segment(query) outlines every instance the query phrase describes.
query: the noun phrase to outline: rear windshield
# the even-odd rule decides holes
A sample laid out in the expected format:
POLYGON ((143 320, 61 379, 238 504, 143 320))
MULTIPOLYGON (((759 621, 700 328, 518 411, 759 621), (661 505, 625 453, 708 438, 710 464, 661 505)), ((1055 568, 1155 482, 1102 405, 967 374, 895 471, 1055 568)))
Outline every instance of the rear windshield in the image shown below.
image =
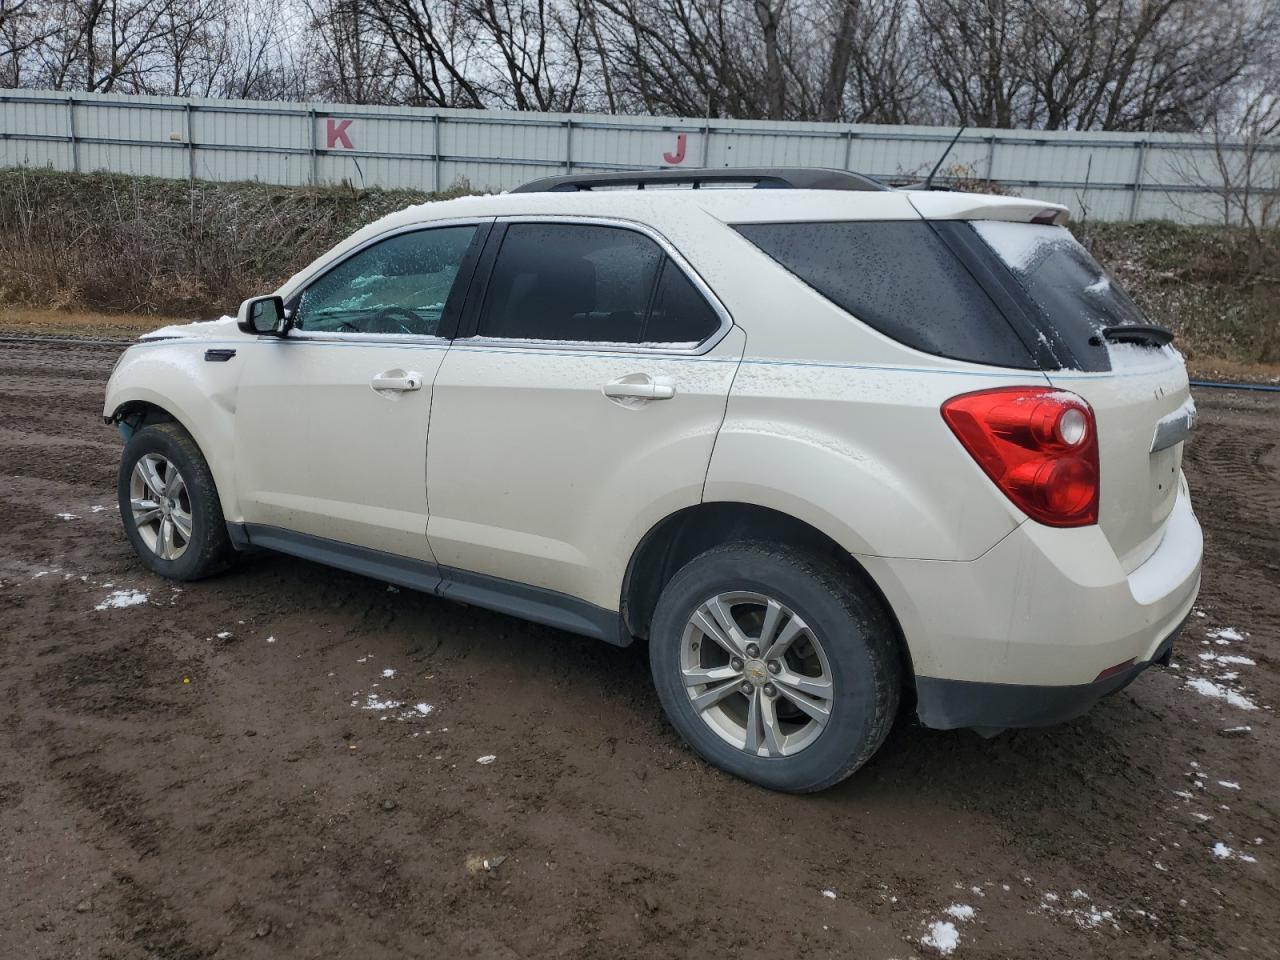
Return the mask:
POLYGON ((737 225, 736 229, 757 247, 837 306, 898 342, 930 354, 984 364, 1027 369, 1036 367, 1035 359, 981 285, 926 221, 860 221, 737 225))
POLYGON ((1123 289, 1093 258, 1065 227, 1059 226, 975 220, 971 225, 980 237, 1013 274, 1054 334, 1066 344, 1074 356, 1075 364, 1085 369, 1108 369, 1106 348, 1101 341, 1100 332, 1104 327, 1148 322, 1142 312, 1123 289))

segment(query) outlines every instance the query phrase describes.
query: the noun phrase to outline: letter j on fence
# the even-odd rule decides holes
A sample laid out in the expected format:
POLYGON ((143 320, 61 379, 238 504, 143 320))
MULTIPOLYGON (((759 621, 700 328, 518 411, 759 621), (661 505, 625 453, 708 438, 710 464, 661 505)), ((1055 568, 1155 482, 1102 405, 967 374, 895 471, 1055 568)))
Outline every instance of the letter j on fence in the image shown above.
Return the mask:
POLYGON ((677 146, 674 153, 667 152, 663 154, 663 158, 666 163, 674 165, 682 163, 686 155, 687 136, 683 133, 677 134, 677 146))

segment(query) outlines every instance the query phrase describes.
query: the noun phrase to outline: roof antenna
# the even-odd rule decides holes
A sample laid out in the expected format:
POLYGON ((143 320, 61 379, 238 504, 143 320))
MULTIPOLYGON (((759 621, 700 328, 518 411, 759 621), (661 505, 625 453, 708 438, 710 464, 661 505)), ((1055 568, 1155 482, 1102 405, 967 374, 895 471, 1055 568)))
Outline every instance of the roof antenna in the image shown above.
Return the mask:
POLYGON ((933 180, 940 167, 945 160, 960 137, 967 128, 967 126, 961 126, 957 132, 951 140, 931 171, 924 181, 923 186, 925 190, 931 189, 933 180))

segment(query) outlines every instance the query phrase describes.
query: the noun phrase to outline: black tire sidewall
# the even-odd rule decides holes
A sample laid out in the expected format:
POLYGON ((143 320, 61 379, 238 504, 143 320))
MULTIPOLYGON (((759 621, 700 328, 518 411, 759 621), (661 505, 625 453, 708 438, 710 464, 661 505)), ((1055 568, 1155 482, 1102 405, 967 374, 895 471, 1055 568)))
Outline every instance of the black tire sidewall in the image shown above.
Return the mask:
POLYGON ((822 567, 809 565, 803 555, 784 550, 746 549, 715 549, 691 561, 674 576, 662 593, 651 626, 649 645, 654 684, 666 713, 685 740, 709 762, 731 774, 775 790, 805 792, 821 789, 849 775, 879 747, 896 708, 896 675, 886 655, 885 636, 872 634, 888 629, 882 615, 855 591, 835 589, 822 567), (773 597, 794 611, 815 631, 831 667, 834 694, 830 720, 815 742, 794 756, 778 758, 752 757, 720 738, 691 705, 681 678, 680 646, 688 618, 700 604, 716 595, 735 591, 754 592, 773 597), (884 695, 891 682, 894 696, 884 695))
POLYGON ((124 446, 118 478, 118 499, 123 527, 135 553, 154 572, 171 579, 193 580, 210 572, 210 557, 219 554, 226 535, 221 508, 209 469, 192 441, 182 442, 167 425, 153 425, 137 431, 124 446), (177 560, 162 560, 143 540, 132 515, 130 489, 131 475, 139 458, 150 453, 160 454, 176 466, 186 485, 192 508, 192 536, 187 548, 177 560))

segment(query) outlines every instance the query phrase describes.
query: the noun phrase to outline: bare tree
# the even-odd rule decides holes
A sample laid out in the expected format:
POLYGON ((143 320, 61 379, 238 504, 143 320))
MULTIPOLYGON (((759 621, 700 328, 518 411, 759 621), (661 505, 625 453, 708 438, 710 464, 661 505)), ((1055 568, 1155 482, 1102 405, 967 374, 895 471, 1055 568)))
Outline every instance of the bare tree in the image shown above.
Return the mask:
POLYGON ((297 9, 267 0, 0 0, 0 83, 65 89, 252 97, 322 98, 346 102, 537 110, 597 110, 694 116, 1102 130, 1207 130, 1222 99, 1247 88, 1280 34, 1280 0, 425 0, 301 0, 297 9))
POLYGON ((1128 0, 1078 0, 1068 3, 1030 3, 1025 45, 1034 110, 1029 120, 1050 129, 1203 129, 1219 96, 1253 65, 1274 33, 1275 4, 1253 0, 1219 0, 1211 5, 1193 0, 1156 0, 1139 4, 1128 0))
POLYGON ((304 0, 309 14, 309 21, 318 54, 318 95, 327 99, 360 104, 389 102, 395 98, 395 78, 392 47, 365 0, 304 0))
POLYGON ((1023 0, 919 0, 920 42, 940 97, 949 105, 956 121, 967 126, 1012 127, 1021 123, 1029 113, 1028 67, 1023 54, 1028 3, 1023 0))

